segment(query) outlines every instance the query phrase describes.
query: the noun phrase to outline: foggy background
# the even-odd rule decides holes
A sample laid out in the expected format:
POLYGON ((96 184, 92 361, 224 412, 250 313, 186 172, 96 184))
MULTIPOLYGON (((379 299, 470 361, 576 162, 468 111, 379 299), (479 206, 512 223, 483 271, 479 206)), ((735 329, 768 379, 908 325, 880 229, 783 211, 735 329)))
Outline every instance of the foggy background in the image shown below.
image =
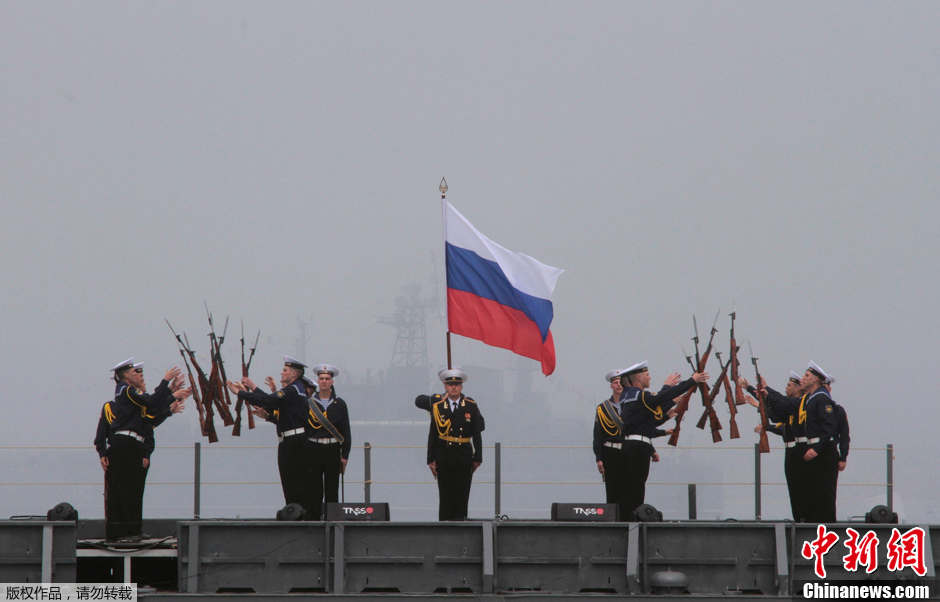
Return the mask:
MULTIPOLYGON (((554 294, 557 372, 543 379, 537 363, 455 335, 453 360, 471 373, 464 392, 477 399, 487 422, 485 445, 502 442, 503 515, 547 519, 551 501, 602 501, 604 494, 590 448, 594 406, 610 393, 603 374, 648 359, 655 389, 670 372, 690 373, 679 347, 691 348, 693 313, 703 338, 720 307, 716 345, 725 352, 733 301, 744 376, 754 381, 745 339, 750 339, 764 375, 775 388, 813 359, 837 378, 832 396, 849 411, 853 450, 840 480, 839 518, 858 516, 885 500, 886 444, 894 444, 895 508, 906 522, 937 523, 935 368, 938 355, 938 123, 940 4, 829 2, 750 3, 732 2, 298 2, 0 2, 0 247, 0 376, 5 412, 0 424, 0 516, 43 513, 60 501, 71 501, 83 518, 101 517, 101 471, 92 443, 101 405, 114 395, 108 368, 131 355, 144 363, 149 387, 181 360, 164 318, 188 334, 204 366, 209 363, 205 301, 220 324, 231 317, 224 353, 230 377, 239 372, 240 321, 250 343, 262 331, 251 377, 278 376, 284 353, 341 367, 336 390, 349 403, 354 447, 345 484, 346 501, 362 500, 363 442, 372 442, 372 501, 390 501, 394 520, 436 519, 437 492, 424 461, 428 417, 413 406, 414 395, 443 389, 433 376, 445 361, 443 294, 443 249, 438 182, 447 177, 449 201, 491 240, 565 270, 554 294), (397 330, 376 318, 393 316, 403 286, 411 283, 429 303, 427 381, 422 390, 349 397, 354 385, 374 383, 391 364, 397 330)), ((284 501, 278 484, 274 428, 264 424, 236 439, 216 421, 221 441, 211 446, 199 436, 195 406, 160 426, 145 501, 145 517, 192 516, 193 442, 203 440, 202 516, 271 518, 284 501)), ((737 418, 743 438, 729 441, 727 406, 718 405, 723 443, 692 427, 701 410, 693 402, 676 450, 657 440, 663 460, 652 468, 647 499, 672 519, 686 514, 686 483, 696 482, 699 518, 752 518, 756 413, 747 406, 737 418)), ((772 453, 762 461, 764 518, 788 518, 780 438, 771 435, 772 453)), ((492 517, 494 452, 488 447, 471 496, 471 516, 492 517)))

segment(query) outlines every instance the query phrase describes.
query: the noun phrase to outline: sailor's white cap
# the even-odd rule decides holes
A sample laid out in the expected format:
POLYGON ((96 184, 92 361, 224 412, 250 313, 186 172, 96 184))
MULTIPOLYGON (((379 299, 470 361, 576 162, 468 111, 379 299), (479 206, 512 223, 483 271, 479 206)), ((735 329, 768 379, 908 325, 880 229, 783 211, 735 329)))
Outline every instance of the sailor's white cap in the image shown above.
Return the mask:
POLYGON ((130 368, 134 366, 134 359, 135 358, 131 357, 115 365, 110 371, 117 373, 116 372, 130 368))
POLYGON ((305 384, 307 387, 315 389, 317 388, 317 383, 311 380, 308 376, 305 375, 301 377, 301 379, 305 384))
POLYGON ((808 365, 808 370, 814 373, 821 378, 824 384, 830 384, 834 383, 834 377, 829 375, 817 364, 813 361, 810 361, 808 365))
POLYGON ((617 370, 612 370, 605 375, 605 379, 609 384, 615 378, 619 378, 624 370, 620 369, 615 369, 617 370))
POLYGON ((648 361, 644 361, 633 365, 626 369, 621 371, 620 376, 627 376, 638 373, 648 371, 648 361))
POLYGON ((321 364, 314 367, 313 370, 316 374, 327 373, 331 374, 332 377, 337 377, 340 373, 339 369, 333 365, 325 364, 321 364))
POLYGON ((802 377, 798 374, 793 371, 789 371, 789 379, 798 383, 800 382, 802 377))
POLYGON ((284 355, 284 364, 293 368, 305 369, 308 367, 302 362, 294 358, 284 355))
POLYGON ((459 367, 455 367, 448 369, 446 368, 442 369, 438 372, 438 376, 441 381, 445 383, 451 382, 462 383, 468 380, 467 374, 459 367))

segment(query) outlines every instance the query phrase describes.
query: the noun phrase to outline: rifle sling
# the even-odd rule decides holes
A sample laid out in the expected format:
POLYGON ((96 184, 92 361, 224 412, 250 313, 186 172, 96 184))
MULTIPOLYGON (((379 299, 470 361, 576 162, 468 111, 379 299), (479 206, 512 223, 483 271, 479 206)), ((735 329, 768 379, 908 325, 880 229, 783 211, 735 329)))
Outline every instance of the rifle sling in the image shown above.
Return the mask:
POLYGON ((311 399, 307 402, 318 420, 327 430, 332 436, 338 440, 340 444, 344 444, 344 438, 337 429, 327 418, 324 412, 320 408, 319 404, 311 399))
POLYGON ((606 399, 603 404, 608 414, 611 419, 616 425, 620 431, 621 435, 624 435, 624 424, 618 412, 614 409, 612 403, 611 405, 610 399, 606 399))

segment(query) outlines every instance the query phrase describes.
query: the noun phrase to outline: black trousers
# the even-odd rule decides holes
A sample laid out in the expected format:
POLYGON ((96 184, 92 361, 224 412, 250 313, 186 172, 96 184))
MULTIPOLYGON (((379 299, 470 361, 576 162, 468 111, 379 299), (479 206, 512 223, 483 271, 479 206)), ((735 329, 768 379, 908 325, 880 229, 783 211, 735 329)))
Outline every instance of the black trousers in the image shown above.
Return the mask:
POLYGON ((831 442, 824 446, 819 454, 809 462, 803 461, 806 466, 807 485, 810 494, 807 503, 807 522, 818 523, 832 523, 836 521, 836 494, 837 488, 839 455, 835 443, 831 442))
POLYGON ((467 518, 470 492, 473 472, 472 463, 446 464, 437 463, 437 479, 439 495, 439 521, 454 520, 463 520, 467 518))
POLYGON ((299 503, 306 511, 308 520, 319 520, 319 514, 314 515, 318 510, 319 506, 314 504, 313 485, 311 477, 310 443, 304 435, 298 434, 286 438, 278 444, 278 467, 283 492, 286 504, 299 503))
POLYGON ((806 450, 806 445, 798 445, 785 449, 784 469, 791 509, 794 522, 806 522, 806 503, 805 470, 803 456, 806 450))
POLYGON ((106 539, 116 539, 140 534, 142 529, 142 508, 144 483, 143 454, 143 444, 132 437, 121 435, 114 435, 109 440, 108 456, 109 460, 106 481, 107 490, 106 497, 106 539))
POLYGON ((311 441, 309 444, 311 448, 311 471, 312 475, 313 515, 307 518, 311 520, 319 520, 325 509, 321 504, 325 503, 334 503, 339 501, 339 484, 342 465, 341 445, 337 443, 325 444, 316 443, 311 441))
POLYGON ((620 521, 629 521, 636 508, 644 503, 646 482, 649 475, 652 449, 648 443, 641 441, 625 441, 620 450, 604 446, 602 452, 602 456, 607 503, 617 503, 619 510, 620 521))

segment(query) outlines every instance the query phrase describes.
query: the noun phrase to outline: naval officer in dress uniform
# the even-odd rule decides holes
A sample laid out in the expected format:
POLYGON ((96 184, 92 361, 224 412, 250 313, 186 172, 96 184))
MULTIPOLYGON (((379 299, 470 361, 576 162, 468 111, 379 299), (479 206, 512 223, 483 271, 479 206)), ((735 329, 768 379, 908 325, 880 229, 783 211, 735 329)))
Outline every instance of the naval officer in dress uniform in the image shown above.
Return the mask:
POLYGON ((696 373, 689 379, 678 383, 679 374, 671 375, 658 394, 645 392, 650 383, 648 362, 642 362, 618 372, 623 388, 616 403, 608 399, 597 407, 594 428, 594 442, 593 447, 598 470, 604 477, 608 503, 617 503, 621 520, 628 521, 637 507, 644 503, 646 482, 654 450, 651 439, 661 434, 658 428, 666 419, 667 414, 675 405, 674 399, 681 395, 697 383, 705 382, 708 378, 708 373, 696 373))
POLYGON ((468 378, 463 369, 455 368, 441 370, 438 375, 445 386, 445 395, 436 395, 432 398, 422 395, 415 400, 418 407, 430 407, 431 417, 427 449, 427 465, 438 481, 439 501, 439 521, 467 519, 469 498, 473 472, 482 464, 482 432, 486 426, 476 402, 462 393, 463 385, 468 378))
POLYGON ((320 515, 322 503, 335 503, 339 501, 339 489, 340 475, 344 474, 351 446, 350 424, 347 403, 337 396, 333 382, 340 372, 337 367, 327 364, 319 364, 312 369, 317 375, 317 389, 309 398, 308 432, 311 448, 311 464, 314 504, 314 514, 320 515))
MULTIPOLYGON (((269 394, 257 387, 250 378, 244 377, 240 383, 228 381, 230 390, 251 405, 261 408, 276 425, 278 438, 278 469, 286 504, 299 503, 304 509, 307 520, 319 520, 318 504, 314 504, 307 423, 310 410, 303 377, 307 366, 302 362, 289 356, 284 356, 284 363, 280 378, 282 388, 269 394)), ((275 389, 274 379, 269 376, 265 382, 271 389, 275 389)))

